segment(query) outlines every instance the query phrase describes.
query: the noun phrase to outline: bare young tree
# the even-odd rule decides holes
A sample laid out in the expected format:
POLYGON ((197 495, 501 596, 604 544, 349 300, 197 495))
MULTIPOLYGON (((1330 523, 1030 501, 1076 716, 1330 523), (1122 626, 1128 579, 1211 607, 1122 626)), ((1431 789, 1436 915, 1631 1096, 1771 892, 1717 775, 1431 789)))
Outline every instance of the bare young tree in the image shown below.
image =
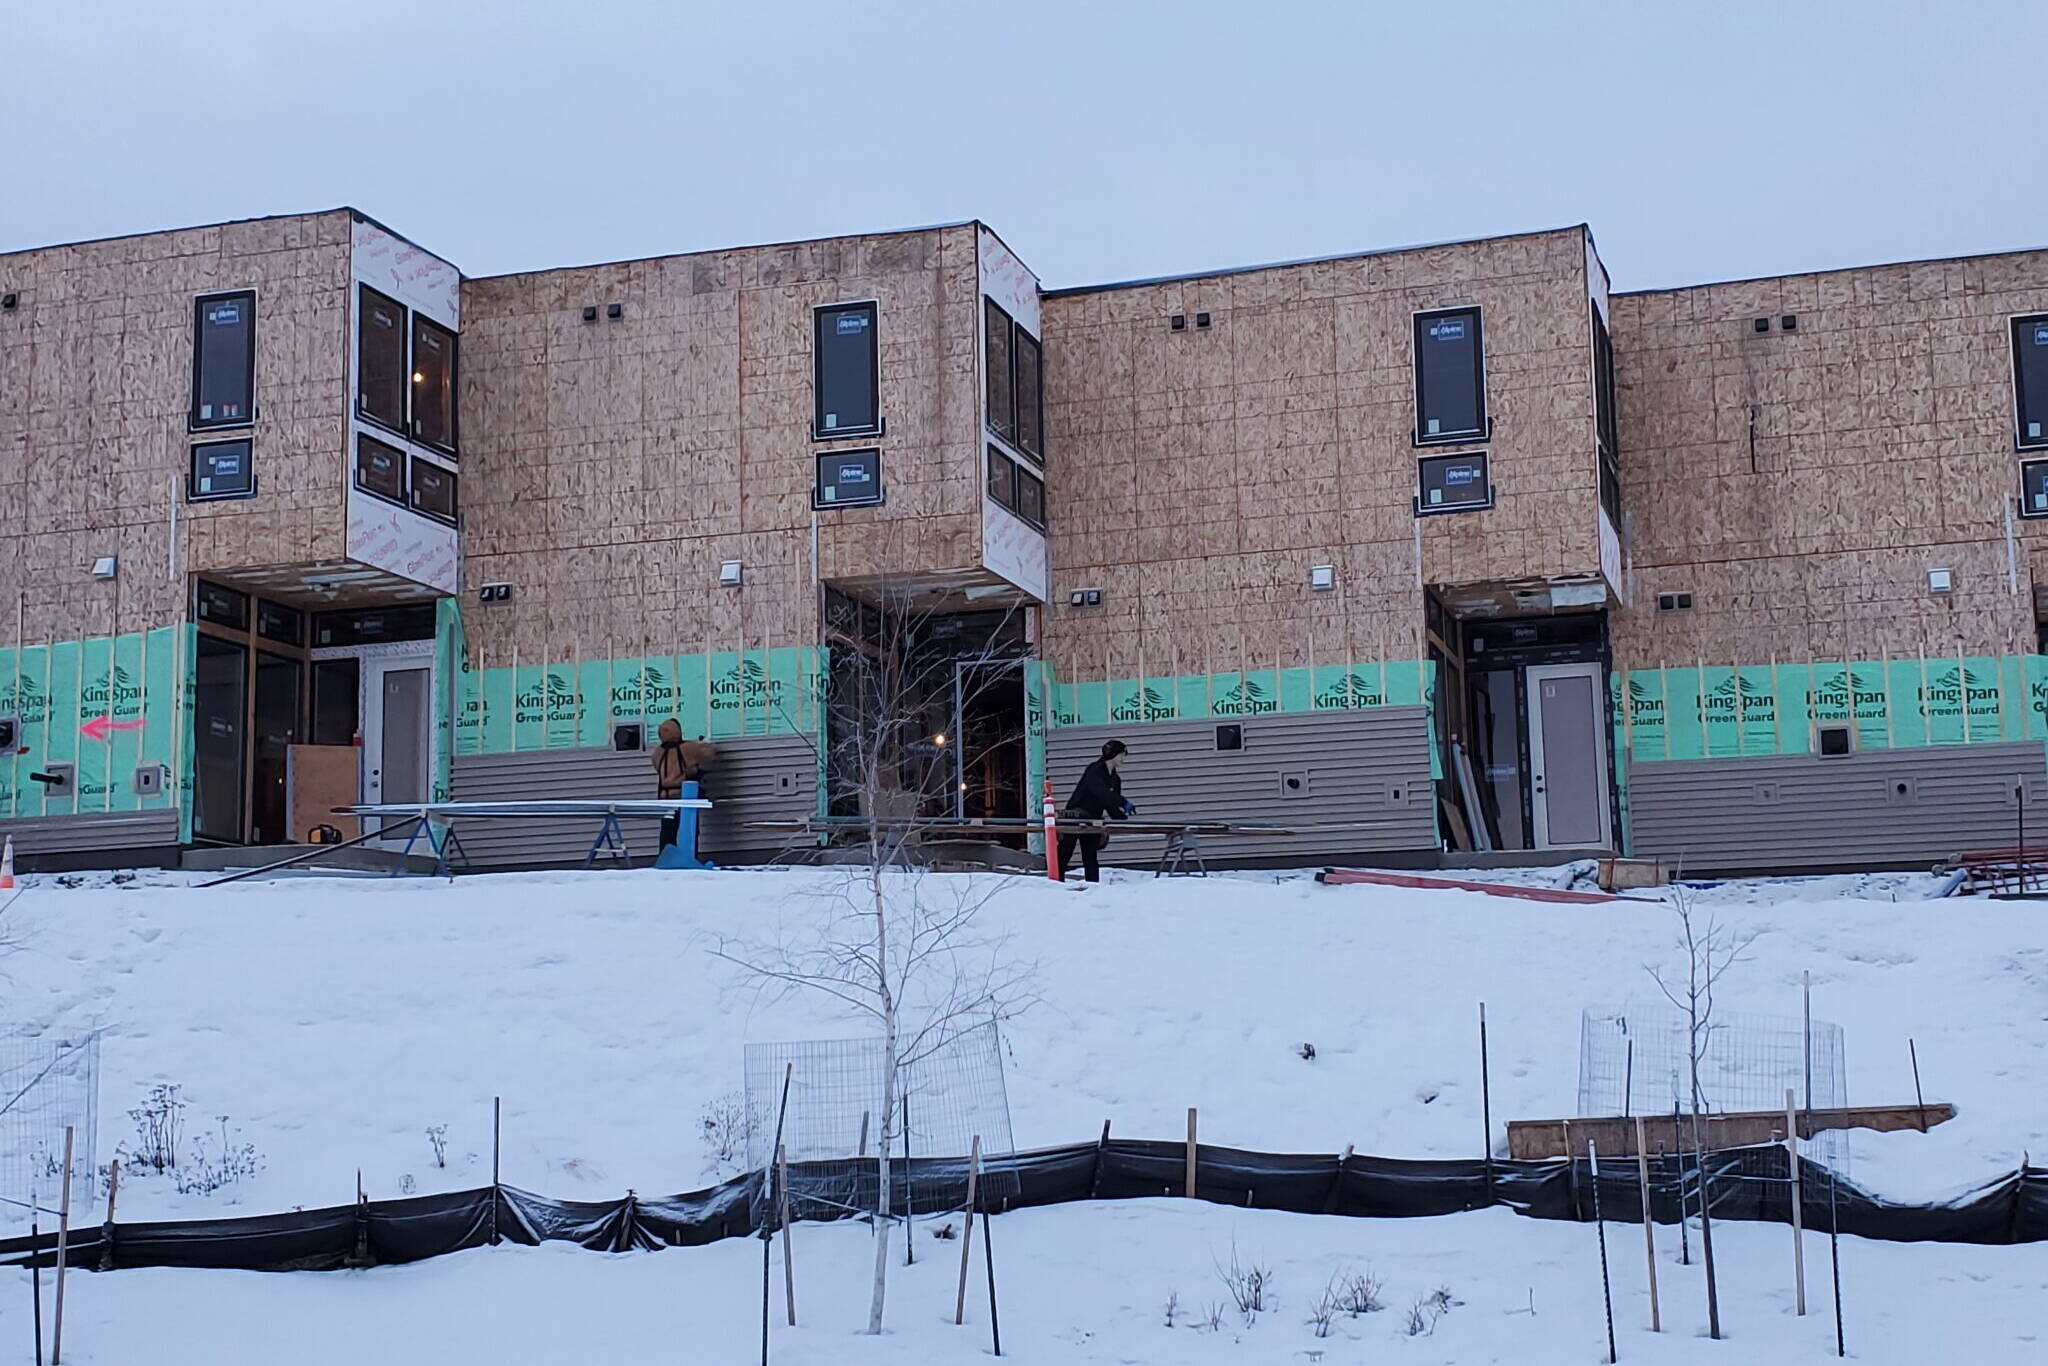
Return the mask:
POLYGON ((1710 1196, 1706 1181, 1703 1113, 1706 1109, 1701 1080, 1701 1066, 1711 1039, 1717 987, 1728 971, 1745 960, 1758 934, 1739 935, 1725 928, 1711 910, 1701 915, 1682 885, 1673 885, 1673 903, 1679 923, 1677 946, 1685 954, 1683 979, 1651 964, 1645 968, 1664 996, 1682 1013, 1686 1021, 1691 1126, 1700 1187, 1701 1238, 1706 1274, 1710 1337, 1720 1339, 1718 1297, 1711 1238, 1710 1196))
POLYGON ((964 743, 953 722, 989 674, 1011 666, 1016 607, 966 614, 940 610, 958 602, 908 587, 883 585, 827 623, 831 663, 823 739, 829 809, 847 810, 835 832, 855 841, 841 852, 859 852, 834 888, 811 897, 767 939, 722 941, 713 949, 759 990, 826 996, 879 1031, 881 1056, 875 1262, 868 1332, 882 1332, 889 1256, 893 1150, 901 1138, 905 1079, 966 1030, 1011 1017, 1031 1003, 1035 965, 1012 960, 1006 934, 986 932, 977 919, 1004 884, 992 877, 934 874, 923 864, 923 839, 954 812, 956 784, 948 747, 964 743), (964 639, 945 640, 949 617, 973 623, 964 639))

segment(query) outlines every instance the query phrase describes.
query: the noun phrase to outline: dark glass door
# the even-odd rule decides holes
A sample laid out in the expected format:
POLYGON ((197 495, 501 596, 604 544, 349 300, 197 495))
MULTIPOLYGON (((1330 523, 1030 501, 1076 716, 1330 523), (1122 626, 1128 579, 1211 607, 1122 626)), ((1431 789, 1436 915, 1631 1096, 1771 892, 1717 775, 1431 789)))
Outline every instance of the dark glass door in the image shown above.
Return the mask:
POLYGON ((287 829, 287 762, 289 746, 297 741, 302 666, 298 660, 259 651, 256 657, 253 718, 254 748, 250 843, 260 844, 285 842, 287 829))
POLYGON ((243 838, 245 733, 244 719, 247 696, 247 647, 202 634, 198 636, 195 665, 193 834, 202 839, 239 844, 243 838))

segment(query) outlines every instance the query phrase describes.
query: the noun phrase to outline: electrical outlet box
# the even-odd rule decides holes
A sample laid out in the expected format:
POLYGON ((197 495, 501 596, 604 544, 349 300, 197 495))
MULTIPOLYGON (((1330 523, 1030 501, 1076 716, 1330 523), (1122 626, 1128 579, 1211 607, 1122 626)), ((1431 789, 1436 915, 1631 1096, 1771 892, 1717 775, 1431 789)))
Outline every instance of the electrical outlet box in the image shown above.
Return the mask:
POLYGON ((1911 804, 1917 801, 1918 787, 1916 778, 1904 776, 1893 776, 1887 780, 1887 802, 1896 805, 1911 804))
POLYGON ((21 725, 17 715, 0 715, 0 754, 9 754, 17 752, 20 748, 21 725))
POLYGON ((796 774, 784 772, 776 774, 776 792, 780 795, 791 794, 796 791, 796 774))
POLYGON ((135 795, 145 797, 162 795, 165 790, 167 778, 165 766, 153 763, 139 766, 133 771, 132 790, 135 795))
POLYGON ((1284 771, 1279 776, 1280 795, 1284 797, 1299 797, 1308 795, 1311 787, 1310 773, 1304 771, 1284 771))

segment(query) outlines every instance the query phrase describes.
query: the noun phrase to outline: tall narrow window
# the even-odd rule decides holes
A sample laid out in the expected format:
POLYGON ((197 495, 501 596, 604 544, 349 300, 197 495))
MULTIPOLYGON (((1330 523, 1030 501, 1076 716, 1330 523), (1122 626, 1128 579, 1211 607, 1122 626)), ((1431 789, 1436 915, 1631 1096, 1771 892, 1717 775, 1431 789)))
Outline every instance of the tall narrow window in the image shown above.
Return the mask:
POLYGON ((1416 315, 1415 322, 1415 372, 1417 415, 1416 441, 1422 443, 1485 439, 1487 430, 1484 385, 1484 353, 1480 311, 1474 307, 1416 315))
POLYGON ((413 367, 410 377, 413 436, 421 442, 451 454, 456 448, 457 334, 415 312, 413 320, 413 367))
POLYGON ((193 830, 198 839, 235 843, 243 839, 245 711, 247 682, 247 647, 200 633, 196 639, 193 691, 193 830))
POLYGON ((1592 328, 1597 442, 1600 465, 1599 480, 1599 497, 1617 531, 1621 524, 1617 403, 1615 389, 1614 363, 1610 335, 1596 307, 1592 311, 1592 328))
POLYGON ((357 371, 358 413, 392 430, 404 432, 406 419, 407 359, 406 310, 402 305, 365 285, 359 290, 357 371))
POLYGON ((2018 445, 2022 448, 2048 447, 2048 314, 2016 319, 2013 324, 2014 378, 2018 423, 2018 445))
POLYGON ((195 303, 192 409, 188 425, 194 430, 250 425, 253 419, 253 392, 255 348, 255 294, 247 290, 199 297, 195 303))
POLYGON ((814 362, 815 417, 813 438, 823 440, 878 432, 880 428, 877 329, 877 308, 873 302, 820 308, 815 313, 814 362))
POLYGON ((988 427, 1006 440, 1016 441, 1016 428, 1015 377, 1012 346, 1013 324, 1008 314, 992 300, 985 299, 986 420, 988 427))
POLYGON ((1043 460, 1043 425, 1041 353, 1040 343, 1018 327, 1015 331, 1016 442, 1022 450, 1043 460))

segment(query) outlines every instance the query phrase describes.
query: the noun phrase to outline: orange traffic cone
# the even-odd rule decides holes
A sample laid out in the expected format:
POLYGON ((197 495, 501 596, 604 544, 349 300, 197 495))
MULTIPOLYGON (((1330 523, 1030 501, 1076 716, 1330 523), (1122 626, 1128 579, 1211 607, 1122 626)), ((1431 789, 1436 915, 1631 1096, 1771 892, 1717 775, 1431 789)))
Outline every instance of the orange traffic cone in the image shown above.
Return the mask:
POLYGON ((0 890, 13 889, 16 884, 14 869, 14 852, 13 841, 11 835, 5 839, 4 853, 0 853, 0 890))

